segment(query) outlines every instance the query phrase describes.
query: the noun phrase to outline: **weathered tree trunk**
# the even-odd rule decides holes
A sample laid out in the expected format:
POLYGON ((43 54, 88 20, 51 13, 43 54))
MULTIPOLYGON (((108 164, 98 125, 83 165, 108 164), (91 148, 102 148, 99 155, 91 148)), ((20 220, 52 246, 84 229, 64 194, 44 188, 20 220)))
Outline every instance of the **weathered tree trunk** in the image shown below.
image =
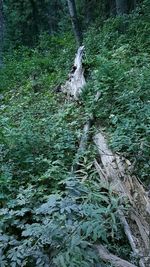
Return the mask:
POLYGON ((95 166, 99 174, 101 179, 107 186, 111 186, 113 192, 119 195, 122 199, 122 203, 126 203, 127 201, 131 204, 127 214, 123 214, 123 211, 118 210, 118 216, 124 228, 125 233, 128 239, 134 254, 139 260, 139 267, 149 267, 150 265, 150 209, 150 201, 143 187, 135 176, 131 176, 130 171, 129 173, 130 162, 116 154, 113 154, 111 150, 108 147, 105 138, 101 132, 95 136, 94 141, 98 149, 100 157, 100 164, 95 159, 95 166))
POLYGON ((3 41, 4 31, 4 27, 3 12, 3 0, 0 0, 0 68, 2 67, 3 63, 3 55, 2 57, 3 51, 3 41))
MULTIPOLYGON (((102 182, 107 188, 111 188, 112 192, 119 197, 120 201, 117 214, 123 227, 134 255, 138 262, 139 267, 149 267, 150 265, 150 201, 148 193, 144 189, 142 185, 136 177, 130 174, 132 165, 129 161, 118 154, 114 154, 109 148, 102 132, 100 132, 94 136, 93 140, 97 147, 99 154, 99 160, 94 159, 94 165, 99 175, 102 182), (128 203, 128 212, 124 208, 128 203)), ((76 100, 82 91, 85 81, 83 74, 84 72, 82 66, 82 57, 84 48, 83 46, 78 49, 73 68, 69 75, 69 79, 64 86, 61 86, 61 91, 73 96, 76 100)), ((75 173, 80 165, 80 158, 85 150, 89 136, 89 132, 92 124, 94 121, 93 113, 84 126, 82 138, 75 158, 72 165, 72 172, 75 173)), ((104 246, 98 244, 95 246, 101 259, 104 261, 112 263, 115 267, 137 267, 133 264, 120 258, 106 250, 104 246)), ((97 101, 101 95, 99 91, 94 100, 97 101)))
POLYGON ((81 46, 82 44, 82 34, 79 23, 77 15, 76 4, 75 5, 75 0, 67 0, 68 4, 69 11, 72 23, 73 30, 75 35, 76 41, 78 46, 81 46))
POLYGON ((128 1, 126 0, 116 0, 116 11, 118 16, 119 14, 119 16, 127 13, 128 9, 128 1))
POLYGON ((73 67, 69 75, 69 77, 64 86, 61 86, 61 91, 65 93, 69 96, 71 96, 76 100, 77 100, 82 91, 83 88, 86 83, 85 81, 84 74, 84 70, 82 66, 82 60, 84 48, 84 46, 80 46, 82 47, 79 47, 76 55, 73 67))

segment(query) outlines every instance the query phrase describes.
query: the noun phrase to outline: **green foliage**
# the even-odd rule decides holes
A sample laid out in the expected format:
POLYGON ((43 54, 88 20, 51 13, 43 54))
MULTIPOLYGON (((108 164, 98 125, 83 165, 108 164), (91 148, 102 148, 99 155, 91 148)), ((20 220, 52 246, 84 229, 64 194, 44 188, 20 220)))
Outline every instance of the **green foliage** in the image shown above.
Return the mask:
POLYGON ((72 56, 73 46, 67 47, 68 40, 71 42, 70 36, 65 35, 64 38, 53 38, 43 37, 47 41, 47 45, 55 45, 60 50, 60 54, 54 53, 53 47, 47 51, 45 47, 41 50, 43 39, 41 39, 38 49, 30 51, 29 49, 21 48, 11 57, 7 58, 6 63, 6 67, 0 71, 2 95, 1 93, 2 103, 0 112, 1 124, 1 132, 0 136, 1 150, 1 186, 2 192, 1 199, 6 200, 9 194, 16 194, 19 186, 23 186, 30 182, 43 188, 42 190, 51 192, 51 190, 57 186, 58 181, 64 179, 67 171, 70 171, 73 157, 74 157, 80 136, 80 126, 83 124, 84 116, 80 117, 81 108, 69 102, 64 103, 64 95, 55 94, 54 87, 64 80, 65 74, 70 65, 69 59, 66 61, 66 54, 72 56))
POLYGON ((61 27, 59 26, 60 22, 60 17, 66 13, 65 7, 60 1, 54 0, 49 1, 45 0, 42 1, 38 0, 20 0, 19 2, 15 0, 4 0, 4 10, 6 30, 5 37, 5 45, 8 50, 13 47, 17 47, 21 45, 26 45, 32 47, 36 45, 42 32, 46 32, 52 35, 58 31, 61 27))
MULTIPOLYGON (((150 64, 149 37, 149 13, 148 1, 144 1, 143 9, 137 9, 136 13, 131 15, 107 20, 102 27, 101 21, 97 21, 88 31, 85 36, 86 51, 84 61, 85 68, 91 69, 88 75, 88 81, 79 103, 68 100, 64 94, 55 92, 55 87, 65 81, 73 60, 75 51, 75 44, 69 33, 62 33, 58 36, 50 36, 44 33, 38 36, 39 42, 35 49, 20 47, 12 53, 5 54, 5 66, 0 71, 1 106, 0 111, 0 149, 1 165, 0 188, 0 266, 24 266, 28 267, 41 266, 94 267, 98 264, 105 266, 97 256, 94 247, 95 243, 101 243, 108 247, 113 253, 117 253, 120 257, 129 259, 130 247, 123 233, 117 217, 117 209, 121 207, 121 201, 113 193, 111 189, 101 184, 98 176, 93 166, 93 161, 96 152, 94 146, 89 138, 86 152, 78 157, 76 155, 81 137, 83 126, 92 113, 95 120, 91 133, 98 130, 99 125, 107 129, 111 146, 114 150, 124 153, 134 164, 134 170, 145 184, 148 183, 149 163, 149 123, 150 113, 149 104, 150 64), (71 173, 72 165, 79 161, 77 173, 71 173), (99 101, 95 101, 96 92, 102 92, 99 101)), ((80 2, 78 8, 82 8, 80 2)))
POLYGON ((8 180, 8 172, 10 172, 9 177, 11 180, 12 186, 17 186, 24 185, 29 182, 45 184, 45 187, 54 187, 57 181, 63 179, 64 173, 71 168, 72 160, 75 154, 76 148, 80 134, 80 124, 82 124, 82 120, 77 122, 76 120, 79 116, 80 108, 78 110, 72 103, 64 105, 64 107, 59 107, 59 102, 57 98, 50 93, 44 96, 39 94, 29 93, 20 98, 19 94, 17 92, 17 98, 13 97, 11 102, 9 100, 9 107, 6 105, 2 115, 1 124, 1 139, 2 145, 1 149, 2 167, 2 177, 6 177, 8 180))
POLYGON ((1 79, 0 87, 0 91, 6 91, 7 89, 20 91, 23 86, 23 90, 29 91, 33 90, 42 91, 43 87, 46 89, 50 89, 57 85, 65 79, 71 65, 71 60, 75 53, 73 37, 69 34, 63 34, 58 37, 51 37, 46 34, 42 34, 40 38, 38 45, 35 49, 30 49, 24 46, 19 48, 12 53, 6 53, 5 55, 4 62, 5 66, 1 69, 0 74, 0 81, 1 79), (59 51, 59 53, 56 52, 59 51))
POLYGON ((34 187, 29 187, 26 189, 21 189, 16 199, 8 202, 7 207, 0 209, 1 225, 2 232, 0 237, 1 259, 1 266, 33 266, 57 266, 61 267, 68 266, 95 266, 95 263, 99 261, 98 257, 93 245, 96 241, 108 244, 115 238, 121 239, 117 232, 119 227, 116 217, 116 213, 118 205, 118 201, 108 189, 104 189, 99 183, 89 181, 87 185, 82 184, 77 178, 72 177, 65 181, 66 190, 61 194, 55 194, 47 196, 47 201, 38 207, 36 202, 37 194, 34 187))
POLYGON ((86 43, 87 45, 86 64, 90 65, 93 69, 91 76, 91 80, 83 97, 86 102, 86 110, 89 110, 94 99, 95 92, 100 91, 102 94, 100 99, 94 108, 97 119, 101 125, 106 126, 110 134, 110 144, 115 151, 120 151, 128 156, 134 164, 136 173, 143 181, 148 182, 149 170, 150 163, 149 160, 149 131, 150 133, 149 122, 150 114, 149 101, 150 89, 149 91, 150 78, 149 65, 150 67, 149 34, 150 26, 148 18, 149 18, 149 14, 144 10, 146 14, 143 16, 135 14, 125 18, 119 18, 108 20, 102 29, 97 29, 97 33, 94 35, 95 28, 91 29, 91 33, 87 35, 86 43), (93 34, 94 36, 94 43, 93 40, 93 34))

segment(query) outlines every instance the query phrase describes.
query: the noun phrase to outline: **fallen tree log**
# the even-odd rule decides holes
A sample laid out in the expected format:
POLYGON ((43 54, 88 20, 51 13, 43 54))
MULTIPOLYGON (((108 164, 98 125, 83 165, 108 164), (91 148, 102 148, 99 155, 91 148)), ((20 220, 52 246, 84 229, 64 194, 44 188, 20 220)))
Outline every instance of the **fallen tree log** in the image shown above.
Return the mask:
MULTIPOLYGON (((127 214, 118 208, 118 216, 122 224, 132 250, 136 258, 138 258, 138 265, 141 267, 150 267, 150 203, 149 198, 142 185, 136 177, 131 175, 130 170, 131 164, 129 161, 118 154, 114 154, 108 147, 106 140, 103 133, 101 132, 95 135, 93 139, 99 153, 99 161, 95 159, 94 164, 100 178, 100 180, 108 186, 112 188, 113 192, 119 196, 122 200, 122 205, 131 204, 127 214)), ((69 75, 69 77, 64 86, 61 86, 61 91, 72 97, 75 100, 77 100, 86 84, 84 76, 84 70, 82 66, 82 61, 84 46, 78 48, 73 67, 69 75)), ((102 245, 97 247, 100 257, 105 261, 111 262, 115 267, 135 267, 135 265, 116 256, 108 252, 102 245)), ((74 172, 79 161, 80 155, 85 151, 90 129, 93 121, 93 113, 84 126, 83 133, 73 166, 72 171, 74 172)), ((96 97, 97 100, 100 95, 99 93, 96 97)))
POLYGON ((130 206, 127 214, 123 214, 123 212, 118 209, 118 216, 124 228, 125 233, 128 239, 134 254, 139 260, 139 267, 150 267, 150 202, 148 196, 139 181, 136 177, 131 175, 129 171, 128 161, 122 157, 116 154, 113 154, 111 150, 109 149, 105 138, 103 133, 100 132, 94 136, 94 143, 96 144, 100 157, 98 163, 95 159, 95 166, 100 177, 103 182, 110 185, 113 191, 119 195, 124 203, 129 202, 130 206))

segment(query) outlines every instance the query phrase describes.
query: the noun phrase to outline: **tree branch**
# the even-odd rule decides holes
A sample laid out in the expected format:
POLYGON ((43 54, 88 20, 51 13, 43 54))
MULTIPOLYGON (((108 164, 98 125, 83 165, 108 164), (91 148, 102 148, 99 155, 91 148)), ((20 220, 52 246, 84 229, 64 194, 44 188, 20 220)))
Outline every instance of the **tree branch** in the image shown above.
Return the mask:
POLYGON ((109 252, 105 247, 101 245, 97 245, 96 248, 101 259, 106 262, 110 262, 113 265, 117 267, 137 267, 137 266, 127 261, 122 259, 115 255, 109 252))

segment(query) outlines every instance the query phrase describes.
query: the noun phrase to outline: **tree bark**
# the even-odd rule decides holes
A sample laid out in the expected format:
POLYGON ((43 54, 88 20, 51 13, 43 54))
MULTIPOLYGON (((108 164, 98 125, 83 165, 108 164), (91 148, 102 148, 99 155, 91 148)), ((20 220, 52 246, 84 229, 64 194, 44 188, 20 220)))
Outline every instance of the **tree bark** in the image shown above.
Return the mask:
POLYGON ((136 7, 137 3, 137 0, 128 0, 128 8, 129 12, 133 11, 136 7))
POLYGON ((111 150, 109 149, 104 135, 100 132, 94 136, 94 141, 97 147, 100 156, 99 163, 95 160, 94 164, 95 164, 96 169, 99 174, 100 178, 107 187, 111 186, 112 191, 116 194, 118 194, 122 202, 122 203, 126 204, 127 202, 131 204, 127 214, 124 210, 120 211, 120 207, 118 210, 118 216, 124 228, 124 231, 128 239, 134 254, 138 259, 140 267, 149 267, 150 259, 149 245, 150 243, 150 203, 149 198, 143 187, 135 176, 131 176, 129 168, 131 164, 128 160, 124 158, 117 154, 113 154, 111 150))
POLYGON ((70 73, 69 74, 68 80, 66 81, 65 85, 61 86, 61 91, 65 93, 69 96, 72 96, 74 100, 78 100, 78 98, 80 95, 86 83, 84 75, 84 70, 82 64, 82 59, 84 50, 84 46, 80 46, 78 49, 74 62, 74 64, 70 73))
POLYGON ((116 0, 116 11, 118 16, 120 16, 126 14, 127 14, 128 10, 128 1, 126 0, 116 0))
POLYGON ((78 47, 80 47, 82 43, 82 34, 79 23, 77 15, 76 5, 75 0, 67 0, 68 4, 69 11, 72 23, 72 25, 74 33, 78 47))
POLYGON ((92 19, 91 9, 92 5, 92 1, 90 0, 85 0, 85 9, 84 7, 85 13, 85 21, 88 26, 89 24, 92 19))
POLYGON ((0 0, 0 69, 3 65, 3 55, 2 57, 3 51, 3 41, 4 31, 4 27, 3 12, 3 0, 0 0))
POLYGON ((112 266, 119 267, 137 267, 137 266, 127 261, 122 259, 115 255, 109 252, 104 246, 100 245, 96 246, 96 247, 98 251, 98 253, 101 259, 106 262, 110 262, 110 263, 114 265, 112 266))
POLYGON ((116 4, 115 0, 109 0, 109 14, 111 17, 116 15, 116 4))

